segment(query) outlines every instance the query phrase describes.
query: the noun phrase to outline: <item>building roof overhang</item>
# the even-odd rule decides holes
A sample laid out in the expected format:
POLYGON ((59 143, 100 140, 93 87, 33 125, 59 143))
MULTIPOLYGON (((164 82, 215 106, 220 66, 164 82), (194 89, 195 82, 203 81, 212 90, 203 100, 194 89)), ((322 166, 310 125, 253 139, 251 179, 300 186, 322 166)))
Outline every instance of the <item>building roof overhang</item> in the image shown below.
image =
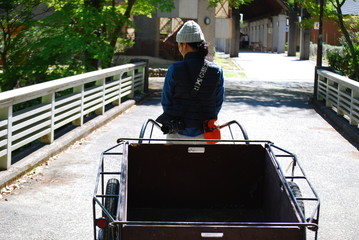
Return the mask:
POLYGON ((243 20, 246 21, 250 21, 263 18, 277 15, 284 12, 288 10, 288 8, 286 4, 281 0, 255 0, 250 3, 246 5, 244 5, 239 8, 241 14, 242 12, 243 16, 243 20))

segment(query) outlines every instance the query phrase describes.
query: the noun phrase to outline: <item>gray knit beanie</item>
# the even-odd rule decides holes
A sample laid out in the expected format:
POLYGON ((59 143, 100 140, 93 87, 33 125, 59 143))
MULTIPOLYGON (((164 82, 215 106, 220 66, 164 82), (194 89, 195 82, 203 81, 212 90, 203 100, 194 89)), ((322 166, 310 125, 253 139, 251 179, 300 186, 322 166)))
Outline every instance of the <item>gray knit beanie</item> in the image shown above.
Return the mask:
POLYGON ((195 22, 191 20, 189 21, 187 21, 178 32, 176 37, 176 41, 179 42, 185 43, 198 42, 205 41, 205 39, 201 29, 199 25, 195 22))

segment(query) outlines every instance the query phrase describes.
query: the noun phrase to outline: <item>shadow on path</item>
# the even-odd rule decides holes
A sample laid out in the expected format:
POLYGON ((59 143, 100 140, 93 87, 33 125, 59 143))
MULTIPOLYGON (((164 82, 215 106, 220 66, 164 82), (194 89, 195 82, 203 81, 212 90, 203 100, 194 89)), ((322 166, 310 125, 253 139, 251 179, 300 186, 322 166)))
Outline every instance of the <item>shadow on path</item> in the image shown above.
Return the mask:
POLYGON ((226 95, 225 101, 229 103, 239 103, 244 104, 255 107, 281 107, 302 108, 307 109, 312 107, 308 105, 308 102, 312 96, 312 87, 308 85, 307 86, 294 82, 279 83, 271 82, 241 81, 233 81, 231 82, 227 82, 225 95, 226 95))
MULTIPOLYGON (((240 104, 244 104, 255 107, 282 107, 301 108, 305 109, 312 108, 308 103, 312 97, 313 87, 311 83, 293 82, 275 82, 251 80, 225 79, 225 102, 232 104, 238 103, 240 104)), ((146 101, 141 102, 141 105, 155 105, 160 104, 160 98, 162 90, 163 79, 150 79, 150 88, 149 95, 146 99, 146 101)))

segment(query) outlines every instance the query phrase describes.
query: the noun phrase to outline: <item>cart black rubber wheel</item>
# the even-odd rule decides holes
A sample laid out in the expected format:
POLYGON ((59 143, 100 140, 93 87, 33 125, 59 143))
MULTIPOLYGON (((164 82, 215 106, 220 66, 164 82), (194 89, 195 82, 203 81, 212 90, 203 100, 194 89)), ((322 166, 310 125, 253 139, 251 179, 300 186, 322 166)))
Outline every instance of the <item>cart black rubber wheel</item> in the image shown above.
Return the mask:
MULTIPOLYGON (((119 187, 120 185, 118 179, 112 178, 108 180, 106 187, 106 195, 119 195, 119 187)), ((105 200, 105 207, 111 215, 114 218, 117 212, 118 198, 118 197, 106 197, 105 200)))
MULTIPOLYGON (((302 194, 298 185, 294 182, 290 181, 289 183, 288 181, 288 184, 293 193, 295 197, 302 197, 302 194)), ((302 211, 302 212, 305 218, 305 211, 304 204, 303 200, 297 200, 299 206, 302 211)), ((306 230, 304 227, 304 235, 302 240, 306 240, 306 230)))
MULTIPOLYGON (((298 198, 298 197, 302 197, 302 196, 299 186, 294 182, 290 181, 289 183, 288 181, 288 184, 294 195, 294 196, 298 198)), ((303 213, 304 215, 305 213, 304 204, 303 200, 297 200, 299 206, 303 213)))
MULTIPOLYGON (((111 215, 111 216, 115 218, 117 213, 118 197, 106 197, 104 206, 111 215)), ((119 195, 120 187, 119 181, 114 178, 112 178, 108 180, 106 187, 106 195, 119 195)), ((117 228, 109 229, 111 228, 107 227, 103 229, 102 234, 102 239, 105 240, 110 240, 119 239, 118 237, 119 233, 117 232, 117 228)), ((104 215, 103 213, 104 217, 106 217, 105 213, 104 215)))

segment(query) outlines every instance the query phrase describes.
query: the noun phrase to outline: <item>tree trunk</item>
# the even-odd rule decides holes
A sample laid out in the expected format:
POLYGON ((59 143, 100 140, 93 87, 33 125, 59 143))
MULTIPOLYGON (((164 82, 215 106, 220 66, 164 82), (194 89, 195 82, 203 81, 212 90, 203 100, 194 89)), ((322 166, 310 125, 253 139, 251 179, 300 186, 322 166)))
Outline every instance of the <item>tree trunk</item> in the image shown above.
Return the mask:
POLYGON ((290 9, 289 12, 289 25, 288 44, 288 56, 296 56, 297 40, 297 13, 294 9, 290 9))
MULTIPOLYGON (((310 52, 310 39, 311 29, 305 27, 301 29, 300 44, 300 60, 309 60, 310 52)), ((310 18, 310 15, 306 9, 302 9, 302 15, 301 13, 302 19, 304 19, 310 18)))
POLYGON ((125 17, 128 18, 131 16, 131 12, 133 7, 136 2, 136 0, 128 0, 127 6, 126 10, 124 14, 125 17))
POLYGON ((239 9, 232 8, 232 36, 230 46, 230 57, 238 57, 239 48, 240 40, 240 14, 239 9))

